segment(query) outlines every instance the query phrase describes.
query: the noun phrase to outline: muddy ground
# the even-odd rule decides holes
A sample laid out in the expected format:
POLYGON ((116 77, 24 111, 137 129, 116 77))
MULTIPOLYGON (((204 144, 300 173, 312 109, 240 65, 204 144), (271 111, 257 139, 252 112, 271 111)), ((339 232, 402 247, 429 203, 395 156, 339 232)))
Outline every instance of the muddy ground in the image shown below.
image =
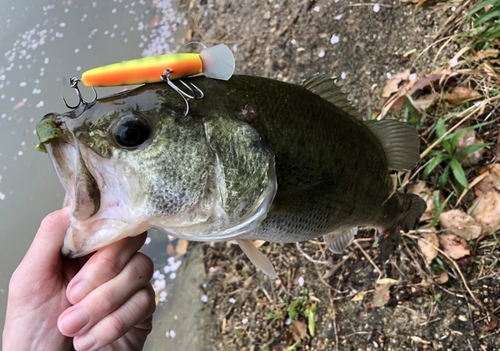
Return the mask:
MULTIPOLYGON (((384 268, 379 263, 379 253, 373 231, 366 231, 340 256, 326 251, 322 241, 301 243, 299 248, 293 244, 266 244, 261 248, 276 267, 280 279, 271 279, 255 269, 237 246, 223 243, 202 245, 190 254, 197 255, 202 251, 205 277, 182 289, 194 289, 196 297, 205 292, 209 299, 196 319, 199 324, 193 326, 193 332, 200 340, 188 349, 210 350, 500 350, 500 333, 495 323, 500 302, 499 271, 479 272, 473 261, 481 259, 481 251, 451 267, 451 279, 445 284, 437 284, 428 266, 424 262, 413 239, 406 238, 387 268, 395 283, 385 294, 374 296, 377 279, 385 277, 384 268), (314 323, 314 331, 306 327, 314 323)), ((453 55, 455 47, 449 45, 436 60, 437 46, 416 57, 437 38, 447 34, 443 26, 452 13, 452 3, 429 2, 414 12, 415 4, 385 1, 378 4, 340 0, 297 1, 275 0, 264 1, 196 0, 188 4, 189 29, 187 39, 212 43, 225 42, 235 51, 238 73, 269 77, 297 83, 317 72, 329 72, 344 77, 344 89, 364 116, 378 112, 383 101, 380 94, 390 75, 408 68, 419 74, 431 71, 453 55), (404 55, 414 49, 414 55, 404 55)), ((185 295, 186 290, 171 295, 185 295)))

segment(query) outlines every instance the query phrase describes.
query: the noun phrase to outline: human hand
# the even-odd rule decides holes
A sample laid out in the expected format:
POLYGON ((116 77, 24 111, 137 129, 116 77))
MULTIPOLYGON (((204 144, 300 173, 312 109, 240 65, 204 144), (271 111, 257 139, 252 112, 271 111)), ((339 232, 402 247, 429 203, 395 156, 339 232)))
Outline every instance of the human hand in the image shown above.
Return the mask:
POLYGON ((152 314, 155 308, 154 293, 149 282, 153 272, 153 264, 147 256, 137 252, 146 239, 145 233, 136 237, 124 239, 83 258, 69 260, 62 258, 60 251, 66 230, 69 224, 69 209, 65 208, 48 215, 43 221, 28 251, 12 276, 9 285, 8 305, 3 336, 3 346, 5 351, 16 350, 49 350, 54 351, 75 350, 141 350, 152 327, 152 314))

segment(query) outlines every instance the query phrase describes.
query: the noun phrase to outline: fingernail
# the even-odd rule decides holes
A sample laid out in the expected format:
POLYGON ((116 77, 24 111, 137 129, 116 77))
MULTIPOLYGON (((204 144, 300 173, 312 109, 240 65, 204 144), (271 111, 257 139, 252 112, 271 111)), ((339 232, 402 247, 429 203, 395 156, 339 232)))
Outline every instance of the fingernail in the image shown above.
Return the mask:
POLYGON ((84 281, 80 281, 71 287, 71 289, 69 292, 68 296, 68 300, 73 304, 75 304, 81 301, 86 295, 89 291, 88 284, 84 281))
POLYGON ((92 334, 89 333, 75 338, 74 339, 73 343, 76 350, 88 350, 92 348, 96 343, 96 341, 92 334))
POLYGON ((76 308, 65 315, 60 319, 60 330, 63 334, 68 335, 73 335, 75 334, 88 324, 89 320, 89 316, 84 310, 80 308, 76 308))

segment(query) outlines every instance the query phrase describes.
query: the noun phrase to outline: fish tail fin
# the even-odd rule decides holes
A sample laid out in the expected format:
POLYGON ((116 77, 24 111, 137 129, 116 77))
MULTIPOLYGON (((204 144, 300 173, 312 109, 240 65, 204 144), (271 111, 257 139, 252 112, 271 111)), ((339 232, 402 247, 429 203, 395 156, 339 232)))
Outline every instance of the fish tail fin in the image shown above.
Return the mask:
POLYGON ((223 80, 229 80, 233 74, 235 69, 235 60, 232 51, 225 44, 219 44, 214 46, 203 49, 200 53, 200 56, 203 63, 203 73, 206 77, 211 78, 223 80))
POLYGON ((384 263, 399 245, 400 233, 401 231, 406 232, 414 228, 418 220, 424 212, 426 208, 426 202, 417 195, 413 194, 402 194, 396 193, 397 198, 403 211, 395 222, 393 226, 386 228, 382 233, 380 242, 381 260, 384 263))
POLYGON ((276 279, 278 276, 272 264, 265 255, 260 252, 255 246, 251 240, 236 240, 236 241, 252 263, 258 268, 262 270, 264 273, 276 279))

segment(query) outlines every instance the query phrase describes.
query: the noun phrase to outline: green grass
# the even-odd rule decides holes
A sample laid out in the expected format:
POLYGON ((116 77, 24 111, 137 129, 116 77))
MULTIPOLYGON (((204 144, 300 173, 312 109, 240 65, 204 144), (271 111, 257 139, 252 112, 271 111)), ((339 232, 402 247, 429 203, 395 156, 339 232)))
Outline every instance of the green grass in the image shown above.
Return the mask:
POLYGON ((487 0, 478 2, 470 11, 468 15, 469 20, 473 27, 468 34, 472 37, 476 37, 473 43, 475 48, 480 50, 490 48, 493 42, 498 40, 500 36, 500 6, 497 0, 487 0))

